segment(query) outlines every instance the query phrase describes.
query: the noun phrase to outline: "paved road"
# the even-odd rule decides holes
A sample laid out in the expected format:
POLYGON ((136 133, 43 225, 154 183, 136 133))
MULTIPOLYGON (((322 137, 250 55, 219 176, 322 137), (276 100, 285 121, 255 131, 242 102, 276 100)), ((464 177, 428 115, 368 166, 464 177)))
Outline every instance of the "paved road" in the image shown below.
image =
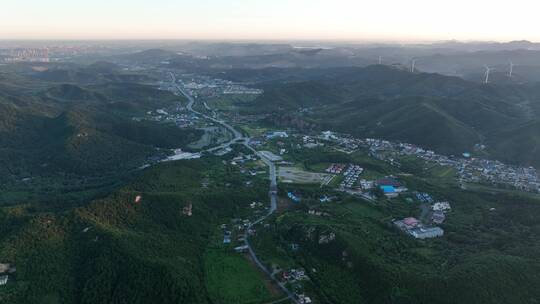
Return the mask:
POLYGON ((174 84, 178 91, 184 95, 188 100, 188 102, 187 109, 192 112, 221 125, 227 129, 233 134, 233 138, 230 142, 245 138, 242 134, 226 122, 222 120, 219 120, 210 116, 197 111, 193 109, 193 105, 195 101, 193 97, 186 92, 184 91, 182 87, 176 84, 176 79, 173 73, 170 73, 170 75, 174 84))
MULTIPOLYGON (((276 168, 274 163, 262 155, 247 144, 247 140, 244 143, 246 147, 247 147, 259 156, 262 160, 269 168, 270 189, 269 191, 270 203, 270 207, 267 214, 253 222, 248 226, 248 231, 252 229, 256 225, 260 223, 266 219, 270 216, 276 211, 277 207, 277 183, 276 168)), ((248 251, 253 261, 257 264, 259 268, 269 276, 280 288, 288 297, 293 303, 299 304, 299 302, 291 291, 286 288, 279 280, 275 278, 274 274, 268 269, 264 266, 257 256, 249 241, 249 233, 247 233, 245 239, 245 243, 248 247, 248 251)))
MULTIPOLYGON (((230 131, 233 135, 233 139, 230 141, 221 145, 207 150, 209 152, 225 148, 234 143, 238 143, 243 145, 257 155, 269 168, 269 175, 270 185, 269 189, 270 207, 267 214, 256 220, 249 225, 247 231, 251 230, 256 225, 262 222, 274 213, 277 208, 277 177, 275 164, 258 151, 249 146, 249 137, 245 137, 233 127, 223 120, 219 120, 194 110, 193 111, 194 98, 185 92, 182 87, 176 84, 176 79, 173 73, 170 73, 171 78, 174 85, 188 100, 187 109, 192 112, 221 125, 230 131)), ((285 287, 262 263, 257 256, 249 241, 249 233, 247 233, 245 239, 245 243, 248 247, 248 251, 252 259, 262 271, 266 273, 280 288, 288 297, 293 302, 299 304, 299 303, 294 294, 285 287)))
POLYGON ((188 99, 188 104, 186 108, 191 112, 201 116, 225 127, 233 136, 231 140, 220 145, 210 148, 205 151, 212 152, 229 147, 231 145, 236 142, 247 139, 238 131, 226 122, 222 120, 219 120, 210 116, 197 111, 193 109, 193 105, 195 101, 193 97, 186 92, 181 86, 177 85, 175 76, 172 72, 168 74, 170 74, 174 87, 188 99))

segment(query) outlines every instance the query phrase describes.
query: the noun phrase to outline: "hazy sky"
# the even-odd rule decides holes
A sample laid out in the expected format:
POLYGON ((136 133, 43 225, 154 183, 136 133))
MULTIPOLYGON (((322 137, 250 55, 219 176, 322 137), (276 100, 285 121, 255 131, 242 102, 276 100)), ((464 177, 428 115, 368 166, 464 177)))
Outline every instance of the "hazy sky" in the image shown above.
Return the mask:
POLYGON ((63 38, 67 39, 136 38, 269 39, 404 40, 416 41, 441 39, 484 40, 503 40, 526 39, 540 41, 540 1, 533 0, 373 0, 179 0, 4 0, 0 2, 0 39, 25 38, 63 38))

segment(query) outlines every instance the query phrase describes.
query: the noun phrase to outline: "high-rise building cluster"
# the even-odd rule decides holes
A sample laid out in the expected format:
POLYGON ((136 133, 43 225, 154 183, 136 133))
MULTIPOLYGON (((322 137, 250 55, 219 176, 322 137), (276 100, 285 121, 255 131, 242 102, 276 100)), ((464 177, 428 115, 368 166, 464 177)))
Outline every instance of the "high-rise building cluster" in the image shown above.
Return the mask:
POLYGON ((15 48, 13 49, 8 49, 0 51, 3 56, 5 62, 49 62, 49 48, 15 48))

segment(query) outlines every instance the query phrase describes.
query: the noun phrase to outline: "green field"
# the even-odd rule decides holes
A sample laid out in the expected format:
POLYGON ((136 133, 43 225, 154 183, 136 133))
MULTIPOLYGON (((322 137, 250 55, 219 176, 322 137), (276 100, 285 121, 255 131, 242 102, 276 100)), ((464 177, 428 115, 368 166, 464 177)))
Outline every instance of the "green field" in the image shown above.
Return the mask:
POLYGON ((261 126, 251 125, 242 125, 241 128, 251 137, 256 137, 264 135, 268 130, 267 128, 259 127, 261 126))
POLYGON ((219 110, 228 111, 234 110, 238 108, 238 105, 245 104, 250 104, 256 97, 256 95, 227 95, 223 96, 208 98, 206 101, 209 106, 213 109, 219 110))
POLYGON ((233 252, 231 248, 209 248, 204 255, 205 278, 209 296, 214 303, 232 304, 251 303, 261 303, 271 300, 272 296, 264 282, 264 275, 260 272, 241 254, 233 252))

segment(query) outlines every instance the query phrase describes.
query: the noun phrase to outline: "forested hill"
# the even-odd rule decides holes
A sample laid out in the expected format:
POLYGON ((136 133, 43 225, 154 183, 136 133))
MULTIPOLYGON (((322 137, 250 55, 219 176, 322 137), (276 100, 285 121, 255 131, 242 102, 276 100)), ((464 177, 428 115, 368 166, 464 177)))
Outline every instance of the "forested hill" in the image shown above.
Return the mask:
POLYGON ((486 144, 488 149, 477 152, 486 157, 492 156, 508 162, 540 166, 540 154, 536 153, 538 126, 540 110, 540 85, 501 85, 472 83, 459 78, 425 73, 413 73, 397 68, 378 65, 364 68, 346 68, 341 74, 332 69, 332 76, 304 81, 265 83, 265 92, 245 111, 276 113, 273 122, 283 126, 299 125, 298 121, 304 121, 301 125, 350 133, 363 137, 377 137, 414 143, 448 154, 460 154, 466 151, 473 151, 474 144, 486 144), (530 146, 533 155, 526 153, 508 153, 517 146, 530 146))
POLYGON ((203 160, 164 163, 141 173, 137 178, 113 193, 67 212, 43 213, 25 205, 0 209, 0 234, 0 254, 2 261, 17 264, 16 284, 0 290, 0 303, 20 304, 57 303, 89 304, 100 303, 210 303, 204 274, 203 255, 216 229, 224 219, 233 217, 240 207, 248 209, 249 202, 266 199, 266 186, 264 182, 250 188, 225 187, 225 183, 236 185, 242 182, 239 173, 223 166, 219 158, 207 158, 203 160), (192 216, 183 212, 183 208, 192 204, 192 216), (210 184, 209 189, 200 187, 203 180, 210 184))
MULTIPOLYGON (((3 193, 0 197, 0 203, 8 203, 23 199, 31 199, 39 197, 41 201, 71 192, 85 193, 116 184, 130 171, 143 165, 149 157, 153 157, 159 154, 158 148, 168 149, 181 147, 199 138, 201 131, 186 129, 180 129, 173 125, 147 121, 135 121, 131 118, 159 108, 174 107, 182 98, 152 86, 119 82, 115 83, 89 85, 59 84, 36 90, 32 87, 19 90, 0 90, 0 158, 2 162, 0 169, 0 179, 3 185, 3 193)), ((6 81, 4 85, 9 88, 12 84, 6 81)))
POLYGON ((104 61, 99 61, 92 64, 84 66, 72 65, 69 64, 50 67, 42 71, 32 73, 32 77, 37 80, 58 83, 85 84, 99 83, 132 82, 148 82, 152 80, 148 75, 125 72, 118 65, 104 61))

